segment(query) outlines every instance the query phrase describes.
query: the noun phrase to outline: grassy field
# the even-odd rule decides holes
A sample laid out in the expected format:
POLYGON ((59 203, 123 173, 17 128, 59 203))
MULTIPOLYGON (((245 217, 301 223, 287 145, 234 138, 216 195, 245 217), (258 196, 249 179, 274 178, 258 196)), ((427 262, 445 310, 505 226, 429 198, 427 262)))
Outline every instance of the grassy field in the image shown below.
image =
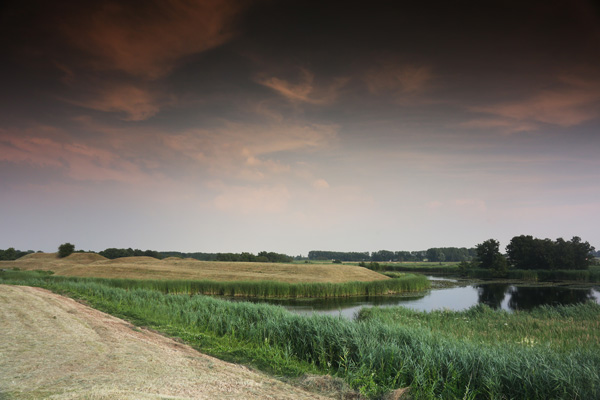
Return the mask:
POLYGON ((22 270, 53 270, 56 275, 86 277, 161 280, 256 281, 269 281, 291 283, 307 283, 324 282, 331 283, 376 281, 390 279, 382 274, 357 266, 333 264, 292 264, 200 261, 191 259, 169 258, 162 260, 149 257, 130 257, 110 260, 94 253, 75 253, 61 260, 53 253, 35 253, 23 257, 15 261, 0 261, 0 269, 18 268, 22 270))
POLYGON ((480 305, 461 312, 442 310, 424 313, 401 307, 379 308, 365 308, 360 311, 358 319, 364 321, 376 321, 389 325, 400 325, 405 327, 418 328, 426 326, 434 335, 454 339, 459 339, 482 345, 504 346, 516 344, 531 347, 540 346, 550 348, 555 351, 567 352, 583 348, 600 352, 600 307, 592 302, 580 306, 566 307, 542 307, 527 311, 506 312, 501 310, 496 311, 486 306, 480 305))
POLYGON ((278 375, 297 376, 309 370, 340 376, 359 392, 374 398, 395 389, 409 387, 413 399, 445 398, 486 399, 520 398, 537 399, 588 399, 600 397, 600 354, 597 343, 600 306, 594 304, 538 310, 511 315, 482 307, 459 313, 433 313, 407 312, 401 309, 377 310, 362 314, 359 322, 325 316, 306 317, 292 314, 280 307, 239 302, 230 302, 204 296, 168 295, 152 290, 115 288, 99 282, 49 281, 30 279, 29 283, 43 285, 52 290, 80 298, 97 308, 183 339, 203 351, 228 360, 246 363, 278 375), (481 331, 496 331, 486 335, 481 331))

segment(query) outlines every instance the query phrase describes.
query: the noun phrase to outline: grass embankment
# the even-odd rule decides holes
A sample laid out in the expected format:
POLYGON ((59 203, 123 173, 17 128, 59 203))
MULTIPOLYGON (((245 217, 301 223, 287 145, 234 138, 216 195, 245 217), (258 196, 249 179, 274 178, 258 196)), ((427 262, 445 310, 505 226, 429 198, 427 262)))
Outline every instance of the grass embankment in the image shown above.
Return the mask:
POLYGON ((30 278, 40 279, 47 283, 54 282, 78 282, 87 283, 92 282, 125 289, 145 289, 158 291, 165 294, 184 294, 191 295, 202 294, 207 295, 251 297, 262 298, 318 298, 361 296, 374 296, 407 292, 421 291, 429 288, 430 284, 426 277, 421 275, 407 274, 394 279, 388 279, 369 282, 316 283, 291 283, 268 281, 234 281, 230 282, 208 281, 164 280, 148 280, 67 277, 54 275, 49 271, 19 271, 9 270, 0 273, 5 279, 26 281, 30 278))
POLYGON ((0 261, 0 269, 20 268, 22 270, 53 270, 55 275, 106 278, 163 280, 256 281, 270 281, 290 283, 340 283, 344 282, 388 280, 389 278, 371 270, 355 266, 328 264, 289 264, 246 262, 232 262, 200 261, 192 259, 169 258, 162 260, 149 257, 128 257, 110 260, 97 254, 85 253, 75 253, 62 259, 58 258, 56 254, 34 253, 23 257, 15 261, 0 261))
MULTIPOLYGON (((279 375, 295 376, 310 370, 342 376, 354 387, 366 394, 377 396, 385 391, 409 386, 414 399, 445 398, 471 398, 586 399, 600 397, 600 355, 597 346, 588 345, 574 346, 577 340, 588 343, 593 342, 600 317, 600 306, 592 304, 543 310, 529 322, 525 319, 521 324, 546 332, 546 336, 538 335, 531 341, 516 328, 512 339, 501 342, 477 337, 473 334, 465 338, 439 333, 481 319, 480 328, 486 330, 501 330, 517 323, 504 313, 497 313, 485 307, 454 314, 432 332, 428 320, 435 320, 426 313, 400 314, 397 309, 385 318, 382 310, 364 314, 359 322, 326 316, 298 316, 271 305, 229 302, 204 296, 170 295, 143 289, 125 290, 96 282, 41 280, 30 279, 26 284, 39 285, 84 299, 94 307, 184 339, 201 350, 228 360, 243 362, 279 375), (554 332, 558 325, 551 322, 562 317, 565 324, 583 320, 581 332, 573 328, 567 336, 577 336, 581 339, 567 341, 565 346, 547 343, 552 340, 565 341, 564 337, 554 332), (582 339, 589 334, 592 339, 582 339), (506 321, 499 325, 497 320, 506 321)), ((524 318, 518 312, 515 318, 524 318)))
POLYGON ((380 263, 380 270, 394 272, 414 272, 430 274, 443 274, 456 275, 460 273, 457 262, 398 262, 394 263, 380 263))

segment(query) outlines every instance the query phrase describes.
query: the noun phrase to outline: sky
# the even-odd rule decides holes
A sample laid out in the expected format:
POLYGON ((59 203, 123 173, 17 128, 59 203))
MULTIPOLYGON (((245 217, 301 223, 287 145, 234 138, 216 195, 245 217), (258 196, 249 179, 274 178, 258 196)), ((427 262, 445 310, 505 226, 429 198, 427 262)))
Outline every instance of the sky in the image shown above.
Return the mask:
POLYGON ((600 6, 588 0, 370 2, 231 0, 60 1, 8 0, 0 8, 0 248, 53 251, 63 242, 75 243, 77 249, 99 251, 109 247, 198 252, 272 251, 303 256, 311 250, 361 251, 426 249, 432 247, 470 247, 494 237, 504 249, 512 237, 524 234, 540 238, 579 237, 600 249, 600 6))

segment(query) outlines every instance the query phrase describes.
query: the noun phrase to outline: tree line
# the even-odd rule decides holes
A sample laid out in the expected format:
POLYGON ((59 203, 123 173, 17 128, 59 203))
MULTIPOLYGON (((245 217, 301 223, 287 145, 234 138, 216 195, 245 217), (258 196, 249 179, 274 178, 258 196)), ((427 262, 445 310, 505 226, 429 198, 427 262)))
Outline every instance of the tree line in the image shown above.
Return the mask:
POLYGON ((97 253, 109 259, 114 259, 124 257, 131 257, 146 256, 161 259, 164 257, 160 252, 152 250, 144 250, 128 248, 127 249, 121 248, 108 248, 104 250, 97 253))
POLYGON ((308 253, 309 260, 321 261, 326 260, 336 260, 354 262, 420 262, 424 261, 441 262, 446 261, 455 262, 468 261, 473 259, 477 254, 475 248, 441 247, 443 248, 431 248, 421 251, 397 251, 381 250, 370 253, 368 252, 350 252, 328 251, 313 250, 308 253))
POLYGON ((285 254, 278 253, 272 252, 261 251, 256 255, 249 253, 245 252, 241 253, 217 253, 216 257, 216 261, 244 262, 260 262, 283 263, 289 263, 293 261, 292 257, 285 254))
POLYGON ((575 236, 567 241, 561 238, 555 240, 534 238, 530 235, 514 236, 506 247, 506 254, 501 254, 499 247, 499 242, 494 239, 489 239, 476 246, 477 257, 470 263, 462 263, 461 268, 477 268, 490 269, 500 272, 504 272, 511 268, 522 270, 586 270, 594 261, 595 248, 587 242, 583 242, 580 237, 575 236))
POLYGON ((12 247, 9 248, 5 250, 0 249, 0 261, 10 261, 15 260, 19 258, 28 254, 35 253, 33 252, 35 251, 31 250, 26 251, 16 250, 12 247))

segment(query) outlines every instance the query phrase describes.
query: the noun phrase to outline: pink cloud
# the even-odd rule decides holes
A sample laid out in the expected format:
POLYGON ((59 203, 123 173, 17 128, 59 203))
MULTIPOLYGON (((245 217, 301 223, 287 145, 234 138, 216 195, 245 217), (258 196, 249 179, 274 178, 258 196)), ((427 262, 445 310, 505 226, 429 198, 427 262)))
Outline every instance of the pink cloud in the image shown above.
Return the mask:
POLYGON ((291 167, 274 158, 274 153, 296 151, 311 151, 326 148, 333 145, 337 139, 337 126, 332 125, 281 123, 274 123, 263 125, 254 125, 231 123, 226 123, 223 127, 212 130, 194 130, 172 135, 164 135, 161 139, 166 148, 199 164, 207 166, 214 174, 236 176, 252 180, 257 180, 270 176, 289 172, 291 167))
POLYGON ((257 79, 257 82, 274 90, 291 101, 304 102, 317 105, 321 105, 332 104, 338 96, 338 91, 348 82, 348 78, 338 78, 333 80, 329 85, 323 86, 317 86, 314 81, 314 74, 305 69, 300 69, 300 81, 297 83, 292 83, 276 77, 264 78, 257 79))
POLYGON ((476 106, 470 107, 471 111, 496 116, 492 118, 477 119, 465 122, 462 126, 478 128, 499 128, 514 132, 536 129, 542 123, 568 127, 577 125, 596 118, 600 115, 600 82, 596 79, 587 79, 582 77, 569 75, 559 77, 556 82, 556 88, 542 90, 527 99, 488 106, 476 106))
POLYGON ((0 160, 18 164, 28 164, 43 168, 48 167, 63 169, 68 177, 75 180, 100 181, 138 182, 143 181, 146 177, 134 163, 122 159, 118 155, 107 150, 76 142, 63 142, 49 137, 35 136, 35 129, 30 133, 11 134, 2 130, 0 134, 0 160))
POLYGON ((143 9, 132 3, 122 2, 106 2, 90 11, 74 14, 64 22, 63 31, 73 46, 89 57, 83 62, 99 70, 116 70, 147 79, 157 79, 169 73, 182 57, 207 50, 222 44, 231 38, 234 32, 232 25, 233 18, 242 6, 242 2, 227 0, 199 1, 171 0, 145 2, 143 9))
POLYGON ((138 121, 145 120, 153 116, 159 112, 161 106, 169 102, 165 96, 130 84, 125 84, 121 85, 113 85, 103 86, 97 89, 97 91, 87 98, 82 100, 65 100, 68 102, 83 107, 99 111, 108 112, 115 112, 124 115, 122 119, 128 121, 138 121))

